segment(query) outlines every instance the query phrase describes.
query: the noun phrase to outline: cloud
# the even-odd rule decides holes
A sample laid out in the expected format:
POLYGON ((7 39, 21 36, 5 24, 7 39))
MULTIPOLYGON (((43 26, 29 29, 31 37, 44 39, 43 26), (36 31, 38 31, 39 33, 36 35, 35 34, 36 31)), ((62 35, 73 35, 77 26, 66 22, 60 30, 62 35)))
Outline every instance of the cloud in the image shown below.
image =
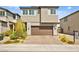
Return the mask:
POLYGON ((72 9, 73 8, 69 6, 68 9, 72 9))

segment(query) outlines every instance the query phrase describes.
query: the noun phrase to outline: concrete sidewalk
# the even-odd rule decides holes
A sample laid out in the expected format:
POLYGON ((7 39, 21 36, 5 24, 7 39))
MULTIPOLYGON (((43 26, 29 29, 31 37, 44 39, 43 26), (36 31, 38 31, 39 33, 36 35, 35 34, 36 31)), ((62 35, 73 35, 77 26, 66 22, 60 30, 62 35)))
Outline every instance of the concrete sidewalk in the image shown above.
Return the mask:
POLYGON ((47 45, 39 44, 41 45, 33 44, 8 44, 6 45, 0 45, 0 51, 3 52, 1 51, 5 52, 3 51, 7 52, 11 52, 9 51, 16 52, 20 52, 18 51, 27 52, 38 52, 36 51, 42 52, 46 52, 44 51, 51 52, 55 52, 59 51, 57 52, 61 51, 62 53, 63 51, 67 52, 65 51, 69 52, 67 51, 72 52, 79 52, 79 45, 57 45, 51 44, 47 45))

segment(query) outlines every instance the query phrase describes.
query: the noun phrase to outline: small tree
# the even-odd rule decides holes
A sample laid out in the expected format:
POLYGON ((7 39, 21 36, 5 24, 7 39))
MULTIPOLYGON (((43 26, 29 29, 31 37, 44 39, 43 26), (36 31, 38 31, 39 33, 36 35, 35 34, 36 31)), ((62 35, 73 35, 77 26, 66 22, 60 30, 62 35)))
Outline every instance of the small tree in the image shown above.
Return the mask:
POLYGON ((15 25, 15 31, 18 38, 25 38, 26 36, 26 29, 25 31, 26 27, 25 29, 25 24, 23 23, 21 19, 17 20, 17 21, 15 25))

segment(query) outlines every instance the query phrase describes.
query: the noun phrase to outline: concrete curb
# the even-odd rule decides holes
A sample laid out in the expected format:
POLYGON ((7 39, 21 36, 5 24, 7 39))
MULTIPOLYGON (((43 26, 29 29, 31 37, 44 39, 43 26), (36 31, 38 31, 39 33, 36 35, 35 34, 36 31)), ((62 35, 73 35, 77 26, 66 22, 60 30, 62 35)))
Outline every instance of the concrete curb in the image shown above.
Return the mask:
POLYGON ((3 52, 11 52, 9 51, 14 52, 20 52, 18 51, 25 52, 38 52, 36 51, 41 52, 47 52, 45 51, 50 52, 61 52, 59 51, 64 52, 62 51, 69 52, 67 51, 71 52, 75 52, 79 51, 79 45, 60 45, 62 44, 58 45, 54 45, 50 44, 49 45, 45 44, 41 45, 43 44, 3 44, 1 45, 0 46, 0 51, 3 52))

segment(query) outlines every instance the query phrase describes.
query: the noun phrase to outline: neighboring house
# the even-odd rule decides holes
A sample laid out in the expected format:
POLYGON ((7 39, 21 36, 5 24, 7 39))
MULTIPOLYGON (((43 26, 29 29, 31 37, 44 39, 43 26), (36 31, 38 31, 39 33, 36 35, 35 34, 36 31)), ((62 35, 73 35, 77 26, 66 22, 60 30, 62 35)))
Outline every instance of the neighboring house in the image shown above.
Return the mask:
POLYGON ((57 24, 59 24, 58 20, 58 16, 56 11, 57 11, 58 6, 34 6, 30 7, 20 7, 21 11, 22 9, 22 13, 21 17, 25 23, 27 27, 27 34, 30 35, 57 35, 57 24))
POLYGON ((17 14, 13 13, 10 11, 4 8, 1 8, 0 6, 0 33, 3 32, 7 31, 8 30, 13 28, 15 23, 16 23, 16 21, 20 16, 17 14))
POLYGON ((77 11, 67 16, 60 19, 60 27, 62 28, 63 32, 63 33, 72 34, 73 34, 73 31, 78 31, 79 33, 79 11, 77 11))

